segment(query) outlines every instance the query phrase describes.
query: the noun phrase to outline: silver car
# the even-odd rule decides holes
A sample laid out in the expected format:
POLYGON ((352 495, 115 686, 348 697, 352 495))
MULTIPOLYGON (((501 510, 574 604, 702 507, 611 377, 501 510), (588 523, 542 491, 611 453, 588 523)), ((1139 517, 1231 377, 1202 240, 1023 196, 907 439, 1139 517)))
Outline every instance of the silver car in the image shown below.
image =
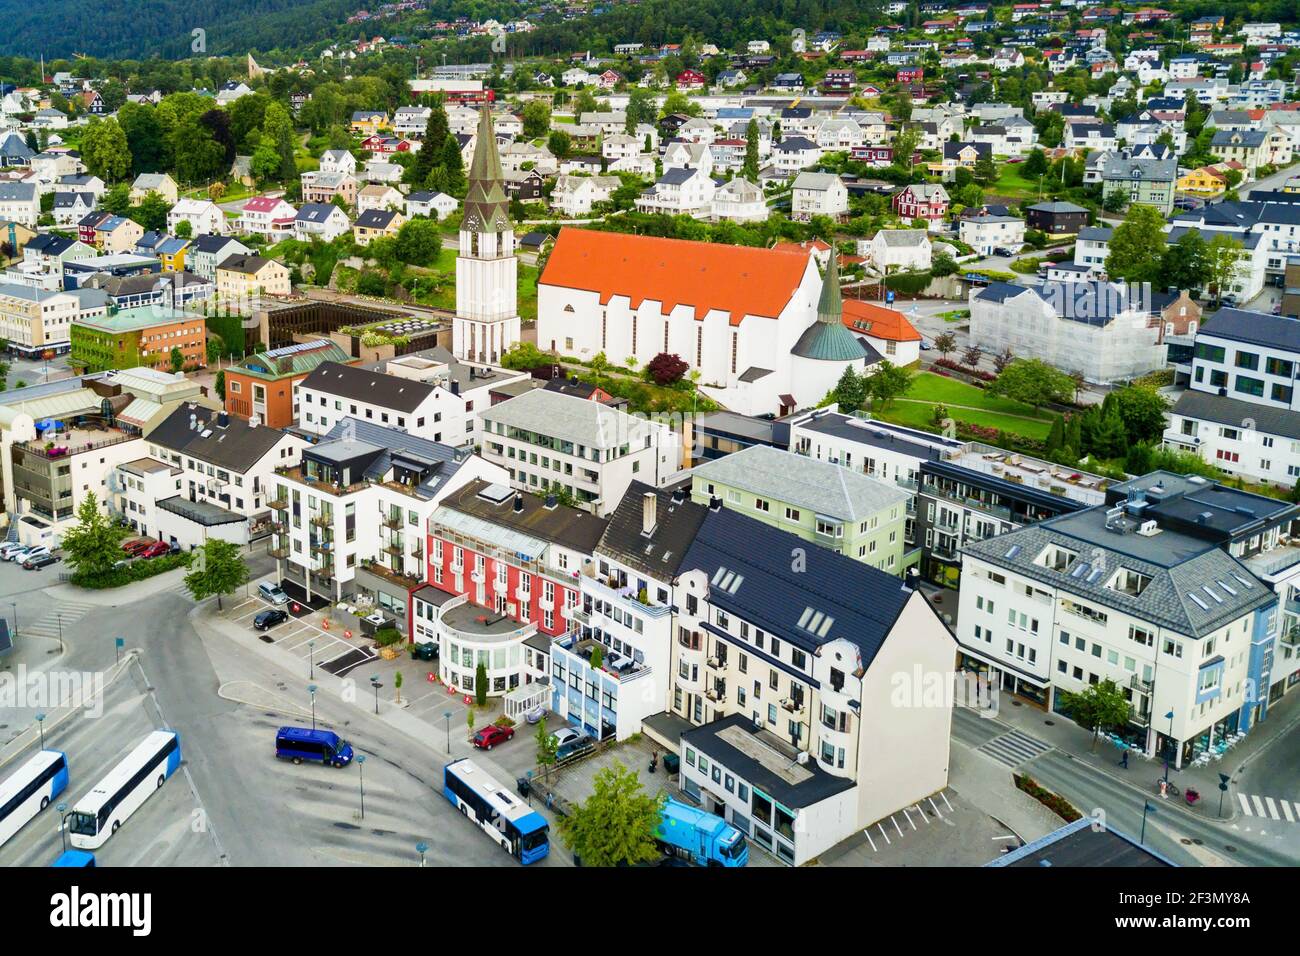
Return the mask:
POLYGON ((287 594, 276 584, 269 582, 263 582, 258 585, 258 593, 260 597, 273 605, 277 606, 287 604, 290 600, 287 594))

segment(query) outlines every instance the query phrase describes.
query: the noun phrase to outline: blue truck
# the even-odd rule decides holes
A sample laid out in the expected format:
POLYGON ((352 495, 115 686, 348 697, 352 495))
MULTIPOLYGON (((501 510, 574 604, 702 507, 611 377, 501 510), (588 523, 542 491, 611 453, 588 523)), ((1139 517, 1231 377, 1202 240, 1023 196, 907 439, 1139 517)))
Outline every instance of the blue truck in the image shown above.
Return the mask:
POLYGON ((656 836, 662 848, 667 852, 686 859, 699 866, 722 867, 744 867, 748 859, 748 849, 746 840, 739 830, 718 816, 668 797, 665 803, 656 836))

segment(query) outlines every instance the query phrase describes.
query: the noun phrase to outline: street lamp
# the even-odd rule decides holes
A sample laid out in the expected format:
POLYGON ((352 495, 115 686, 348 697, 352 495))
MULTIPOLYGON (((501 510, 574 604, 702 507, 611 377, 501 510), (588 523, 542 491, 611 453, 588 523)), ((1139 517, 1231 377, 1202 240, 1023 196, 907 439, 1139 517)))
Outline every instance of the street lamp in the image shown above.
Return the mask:
POLYGON ((316 729, 315 702, 315 698, 317 690, 317 685, 312 684, 307 688, 311 698, 312 727, 313 731, 316 729))
POLYGON ((364 775, 363 768, 366 757, 364 754, 356 756, 356 761, 359 767, 360 781, 361 818, 364 820, 364 775))
POLYGON ((40 733, 40 745, 42 750, 44 750, 43 724, 47 716, 44 712, 38 712, 35 717, 40 733))
POLYGON ((379 691, 383 686, 382 682, 379 681, 377 676, 371 676, 370 681, 375 693, 375 714, 379 715, 379 708, 378 697, 379 691))
POLYGON ((1142 845, 1144 839, 1146 822, 1148 814, 1154 814, 1157 812, 1155 807, 1148 801, 1144 800, 1144 806, 1141 830, 1139 840, 1139 845, 1142 845))
POLYGON ((65 853, 67 849, 66 834, 66 813, 68 808, 68 804, 64 802, 60 802, 56 807, 56 812, 59 813, 61 819, 60 832, 62 843, 62 848, 65 853))
POLYGON ((309 652, 309 679, 314 679, 314 650, 315 640, 308 640, 309 652))
POLYGON ((1220 798, 1219 803, 1218 816, 1222 818, 1222 811, 1224 796, 1227 793, 1230 776, 1223 773, 1219 773, 1220 781, 1218 785, 1220 792, 1220 798))
POLYGON ((61 612, 56 612, 56 616, 58 625, 58 637, 60 645, 60 654, 64 653, 65 650, 63 642, 61 619, 61 612))
POLYGON ((451 711, 445 711, 443 715, 445 720, 447 738, 446 749, 449 756, 450 756, 450 732, 449 730, 452 713, 451 711))
MULTIPOLYGON (((1168 743, 1173 750, 1173 741, 1172 732, 1174 713, 1171 709, 1165 716, 1169 721, 1168 743)), ((1169 777, 1169 773, 1170 763, 1174 755, 1172 754, 1165 762, 1165 767, 1164 780, 1167 784, 1169 777)))
POLYGON ((14 637, 16 640, 18 636, 18 628, 17 607, 16 602, 10 602, 12 610, 14 637))
POLYGON ((416 844, 416 849, 420 856, 420 865, 422 869, 425 865, 425 855, 430 847, 427 842, 422 841, 416 844))

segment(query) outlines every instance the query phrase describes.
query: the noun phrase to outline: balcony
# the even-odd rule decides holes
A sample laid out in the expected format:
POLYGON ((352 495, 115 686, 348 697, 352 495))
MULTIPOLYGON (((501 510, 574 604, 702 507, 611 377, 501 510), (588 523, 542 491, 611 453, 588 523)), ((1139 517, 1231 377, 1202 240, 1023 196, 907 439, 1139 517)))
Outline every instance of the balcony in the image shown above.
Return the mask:
POLYGON ((1198 436, 1185 434, 1178 428, 1170 428, 1165 430, 1162 437, 1166 444, 1178 446, 1186 449, 1195 450, 1199 448, 1201 441, 1198 436))
POLYGON ((288 508, 290 503, 288 497, 283 497, 277 498, 268 499, 266 503, 267 507, 273 510, 282 510, 288 508))
POLYGON ((711 687, 705 690, 705 697, 709 700, 716 703, 724 703, 726 699, 726 693, 725 688, 720 689, 715 687, 711 687))
POLYGON ((333 515, 329 512, 318 512, 313 514, 310 519, 310 524, 317 527, 325 528, 332 527, 333 523, 333 515))
POLYGON ((788 698, 780 700, 780 705, 784 710, 793 715, 803 715, 805 708, 805 703, 803 698, 788 698))
POLYGON ((310 542, 310 549, 312 553, 317 553, 326 554, 330 553, 332 549, 333 541, 326 539, 312 539, 310 542))
POLYGON ((583 638, 577 632, 571 631, 562 637, 556 639, 556 645, 573 655, 581 659, 591 666, 592 656, 598 647, 600 651, 598 670, 616 678, 621 683, 651 674, 651 668, 611 649, 593 638, 583 638))
POLYGON ((727 659, 724 657, 719 657, 715 656, 707 658, 706 663, 707 667, 714 670, 725 670, 727 667, 727 659))
POLYGON ((1293 624, 1283 626, 1279 639, 1280 643, 1289 647, 1300 647, 1300 624, 1292 623, 1293 624))
POLYGON ((290 549, 287 543, 274 546, 268 552, 270 556, 278 560, 284 559, 288 557, 290 553, 290 549))
POLYGON ((1153 687, 1153 682, 1141 679, 1138 675, 1134 674, 1130 676, 1129 686, 1133 691, 1141 693, 1145 695, 1150 695, 1153 687))
POLYGON ((400 515, 383 517, 381 511, 381 525, 384 527, 394 531, 400 531, 404 524, 400 515))
POLYGON ((671 613, 671 608, 666 605, 650 604, 648 594, 643 602, 640 594, 630 586, 621 584, 618 578, 590 577, 584 590, 588 590, 595 595, 612 601, 623 602, 632 605, 631 610, 640 612, 651 618, 661 618, 671 613))

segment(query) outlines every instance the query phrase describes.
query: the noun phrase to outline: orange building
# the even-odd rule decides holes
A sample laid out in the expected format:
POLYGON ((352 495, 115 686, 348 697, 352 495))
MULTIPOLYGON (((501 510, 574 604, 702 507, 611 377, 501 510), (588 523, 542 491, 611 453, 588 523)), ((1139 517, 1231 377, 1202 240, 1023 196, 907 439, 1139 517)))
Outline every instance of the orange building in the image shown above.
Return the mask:
POLYGON ((293 404, 294 384, 304 378, 323 362, 351 363, 351 359, 339 345, 327 340, 314 340, 252 355, 243 360, 240 365, 225 369, 225 409, 229 414, 247 420, 257 413, 260 423, 275 428, 282 428, 294 424, 296 420, 293 404))

